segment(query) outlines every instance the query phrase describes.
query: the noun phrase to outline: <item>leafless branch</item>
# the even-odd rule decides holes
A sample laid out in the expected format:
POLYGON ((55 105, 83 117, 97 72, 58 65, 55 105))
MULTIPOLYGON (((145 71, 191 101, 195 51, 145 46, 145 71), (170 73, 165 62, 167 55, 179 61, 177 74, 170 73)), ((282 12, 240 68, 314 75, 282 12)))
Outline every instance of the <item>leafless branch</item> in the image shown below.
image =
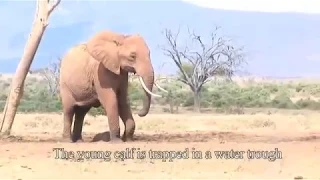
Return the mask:
POLYGON ((5 106, 3 111, 3 115, 2 124, 0 128, 0 132, 2 132, 2 126, 6 121, 6 127, 3 135, 10 135, 11 129, 13 125, 14 120, 22 95, 23 97, 24 86, 24 82, 26 78, 28 72, 35 56, 43 35, 48 24, 49 15, 60 2, 62 0, 58 0, 53 6, 49 8, 49 0, 37 0, 35 16, 30 35, 25 46, 23 54, 17 67, 16 72, 12 81, 10 89, 5 106))
POLYGON ((58 95, 59 93, 59 84, 60 66, 61 60, 59 57, 58 60, 55 62, 50 62, 48 67, 45 68, 43 72, 41 72, 41 75, 44 77, 48 84, 49 91, 52 96, 58 95))
POLYGON ((180 27, 178 33, 174 34, 171 30, 165 28, 165 36, 167 44, 162 47, 164 54, 170 58, 176 65, 180 73, 178 80, 190 86, 191 90, 195 93, 199 93, 203 85, 208 82, 209 79, 214 76, 224 76, 230 78, 233 76, 239 66, 244 62, 243 53, 243 48, 236 48, 231 44, 231 40, 217 34, 220 27, 215 27, 210 34, 210 38, 204 38, 188 27, 187 31, 192 44, 190 46, 185 43, 183 48, 179 43, 178 38, 180 31, 180 27))
MULTIPOLYGON (((49 8, 48 12, 48 16, 50 16, 50 15, 55 8, 60 4, 61 0, 58 0, 54 2, 53 3, 49 8)), ((50 0, 47 1, 50 2, 50 0)))

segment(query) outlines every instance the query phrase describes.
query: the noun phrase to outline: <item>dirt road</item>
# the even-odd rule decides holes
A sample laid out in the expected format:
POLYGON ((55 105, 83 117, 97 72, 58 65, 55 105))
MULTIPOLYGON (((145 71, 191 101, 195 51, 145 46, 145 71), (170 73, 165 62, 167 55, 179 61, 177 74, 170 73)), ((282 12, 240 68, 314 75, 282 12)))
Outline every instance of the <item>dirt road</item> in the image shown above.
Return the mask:
MULTIPOLYGON (((5 138, 0 140, 0 179, 34 179, 39 178, 62 179, 84 178, 88 179, 97 178, 143 178, 150 179, 163 178, 167 179, 186 178, 209 178, 238 179, 257 178, 261 179, 268 178, 276 179, 283 178, 289 179, 298 178, 305 178, 320 179, 319 167, 320 161, 320 125, 319 121, 320 113, 314 112, 296 111, 291 113, 259 114, 244 115, 180 114, 176 115, 166 114, 151 114, 145 118, 135 117, 137 123, 136 138, 135 143, 113 144, 108 144, 108 134, 104 133, 96 135, 97 132, 103 132, 108 129, 106 117, 86 117, 84 125, 84 143, 59 143, 63 123, 61 114, 17 114, 12 131, 13 137, 5 138), (278 153, 269 152, 259 159, 260 154, 256 154, 254 159, 251 151, 274 151, 278 147, 278 153), (231 152, 221 158, 216 157, 219 151, 231 152), (168 160, 168 153, 163 155, 164 151, 171 151, 172 162, 168 160), (64 148, 63 152, 56 153, 53 148, 64 148), (120 153, 127 148, 128 152, 120 153), (167 161, 163 162, 162 158, 167 158, 167 161), (129 154, 134 147, 134 153, 129 154), (180 154, 174 153, 181 150, 180 154), (90 152, 91 156, 85 153, 90 152)), ((120 127, 123 131, 123 123, 120 127)))
POLYGON ((294 136, 282 134, 276 134, 272 136, 259 136, 248 134, 205 132, 197 133, 196 132, 181 134, 137 134, 137 143, 111 144, 102 141, 96 142, 89 142, 99 136, 94 137, 87 134, 84 143, 59 143, 57 137, 34 137, 13 137, 1 140, 0 178, 21 179, 50 178, 60 179, 73 178, 145 178, 149 179, 164 178, 221 178, 225 179, 252 178, 287 178, 292 179, 300 176, 304 178, 320 178, 319 170, 320 158, 320 147, 319 134, 298 134, 294 136), (259 159, 259 154, 253 155, 251 151, 248 158, 248 150, 255 151, 275 151, 275 147, 280 151, 275 154, 269 153, 270 157, 275 157, 268 160, 267 157, 259 159), (220 159, 216 157, 218 151, 230 151, 234 151, 227 157, 220 159), (186 154, 179 155, 173 152, 161 155, 157 157, 154 151, 180 151, 186 154), (77 154, 83 151, 91 152, 91 156, 77 154), (242 158, 236 151, 244 151, 242 158), (64 148, 63 151, 54 150, 54 148, 64 148), (119 152, 126 151, 127 147, 127 154, 119 152), (202 152, 201 156, 196 151, 202 152), (163 158, 168 158, 164 163, 163 158), (133 154, 131 148, 135 148, 133 154))

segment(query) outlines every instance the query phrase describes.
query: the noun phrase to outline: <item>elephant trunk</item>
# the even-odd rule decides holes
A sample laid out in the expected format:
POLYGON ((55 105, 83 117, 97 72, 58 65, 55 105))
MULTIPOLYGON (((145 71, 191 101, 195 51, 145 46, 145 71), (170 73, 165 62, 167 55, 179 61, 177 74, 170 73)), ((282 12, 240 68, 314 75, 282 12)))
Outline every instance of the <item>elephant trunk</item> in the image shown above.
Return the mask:
POLYGON ((143 117, 147 115, 149 111, 151 102, 151 94, 149 93, 150 92, 152 92, 154 81, 154 72, 153 68, 151 64, 149 64, 145 69, 145 67, 141 69, 142 70, 137 69, 137 73, 140 77, 140 82, 141 84, 144 88, 145 95, 143 101, 143 106, 139 113, 137 114, 141 117, 143 117), (148 93, 148 91, 146 90, 150 90, 149 91, 148 93))

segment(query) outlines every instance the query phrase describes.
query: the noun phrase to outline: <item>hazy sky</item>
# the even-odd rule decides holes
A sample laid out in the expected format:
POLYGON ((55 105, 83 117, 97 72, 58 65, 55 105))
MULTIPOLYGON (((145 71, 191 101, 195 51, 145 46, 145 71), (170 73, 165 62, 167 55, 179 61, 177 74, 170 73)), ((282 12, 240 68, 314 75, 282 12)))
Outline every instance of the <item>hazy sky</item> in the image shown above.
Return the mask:
MULTIPOLYGON (((161 66, 165 62, 173 62, 165 56, 159 46, 165 44, 165 37, 161 32, 166 28, 176 31, 179 25, 188 26, 204 37, 209 34, 213 25, 223 26, 221 33, 235 40, 234 42, 245 47, 249 63, 247 69, 252 74, 262 76, 320 76, 320 34, 320 0, 213 0, 141 0, 137 1, 133 0, 112 1, 108 0, 62 0, 60 4, 50 17, 49 24, 32 65, 32 69, 41 68, 48 65, 49 61, 62 56, 69 48, 78 43, 85 41, 91 36, 98 31, 109 29, 126 34, 140 33, 145 39, 151 50, 152 61, 158 73, 175 73, 176 69, 174 64, 166 64, 166 68, 161 66)), ((0 73, 10 73, 14 72, 24 50, 24 46, 29 35, 34 16, 36 0, 0 0, 0 53, 0 73)), ((184 43, 186 39, 182 31, 179 43, 184 43)))
POLYGON ((182 0, 202 7, 231 10, 254 11, 261 12, 290 12, 307 13, 320 14, 320 0, 182 0))

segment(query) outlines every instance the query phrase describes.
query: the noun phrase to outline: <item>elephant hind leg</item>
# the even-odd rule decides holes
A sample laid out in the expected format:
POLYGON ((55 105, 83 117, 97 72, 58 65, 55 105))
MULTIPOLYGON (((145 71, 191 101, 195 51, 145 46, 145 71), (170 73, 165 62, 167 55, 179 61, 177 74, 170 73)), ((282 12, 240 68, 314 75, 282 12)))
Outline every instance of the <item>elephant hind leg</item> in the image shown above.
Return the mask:
POLYGON ((72 140, 73 142, 82 141, 83 141, 82 136, 82 131, 84 119, 85 115, 87 114, 91 107, 76 106, 75 109, 75 119, 73 131, 72 140))
POLYGON ((68 105, 64 104, 63 109, 63 114, 64 114, 63 118, 64 124, 63 128, 63 132, 62 137, 64 142, 65 141, 70 142, 72 140, 71 135, 71 128, 73 121, 74 113, 75 115, 74 106, 72 105, 68 105))

